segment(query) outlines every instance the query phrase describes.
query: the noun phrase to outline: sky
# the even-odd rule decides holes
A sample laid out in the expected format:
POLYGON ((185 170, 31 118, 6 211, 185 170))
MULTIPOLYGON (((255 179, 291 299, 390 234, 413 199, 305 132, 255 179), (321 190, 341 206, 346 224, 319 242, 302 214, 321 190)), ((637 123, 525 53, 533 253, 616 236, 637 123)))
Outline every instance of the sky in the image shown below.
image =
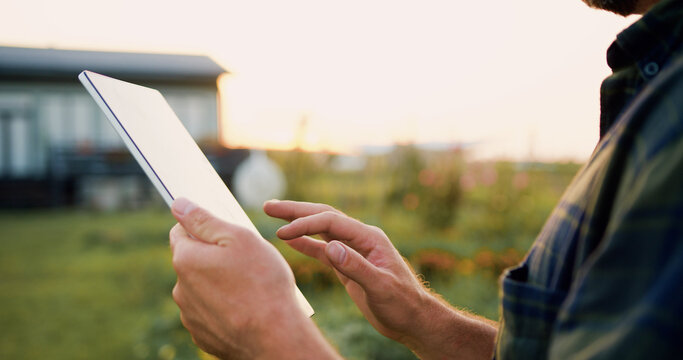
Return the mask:
POLYGON ((285 149, 300 145, 309 150, 351 153, 398 143, 441 144, 466 144, 473 157, 527 160, 586 160, 598 141, 599 85, 610 72, 605 61, 605 51, 618 32, 636 20, 588 8, 579 0, 408 1, 360 0, 223 1, 127 0, 110 1, 76 0, 4 0, 0 30, 0 45, 99 50, 207 54, 231 72, 219 80, 224 111, 221 138, 227 146, 285 149))

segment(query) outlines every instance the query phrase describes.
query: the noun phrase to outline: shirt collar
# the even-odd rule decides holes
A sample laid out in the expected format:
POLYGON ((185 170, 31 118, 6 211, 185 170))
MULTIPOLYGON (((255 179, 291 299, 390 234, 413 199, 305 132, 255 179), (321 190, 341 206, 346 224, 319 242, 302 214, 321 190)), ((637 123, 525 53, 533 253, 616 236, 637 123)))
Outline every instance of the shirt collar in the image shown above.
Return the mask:
POLYGON ((653 78, 668 61, 672 52, 682 40, 683 30, 679 27, 683 24, 680 20, 683 15, 683 0, 662 0, 646 13, 642 18, 620 33, 607 51, 607 63, 615 72, 624 67, 636 65, 640 71, 640 75, 646 80, 653 78))

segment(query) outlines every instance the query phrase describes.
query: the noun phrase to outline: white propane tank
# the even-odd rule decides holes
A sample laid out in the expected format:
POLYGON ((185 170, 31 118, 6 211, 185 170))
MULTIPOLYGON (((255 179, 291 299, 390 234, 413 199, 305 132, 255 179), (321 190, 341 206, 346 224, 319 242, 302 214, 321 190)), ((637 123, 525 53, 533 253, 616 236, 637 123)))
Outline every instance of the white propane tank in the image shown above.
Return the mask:
POLYGON ((277 164, 267 157, 265 151, 261 150, 251 150, 248 158, 237 167, 234 174, 233 181, 234 194, 242 207, 252 209, 260 209, 265 201, 272 199, 278 199, 283 196, 286 188, 286 181, 282 171, 277 164))

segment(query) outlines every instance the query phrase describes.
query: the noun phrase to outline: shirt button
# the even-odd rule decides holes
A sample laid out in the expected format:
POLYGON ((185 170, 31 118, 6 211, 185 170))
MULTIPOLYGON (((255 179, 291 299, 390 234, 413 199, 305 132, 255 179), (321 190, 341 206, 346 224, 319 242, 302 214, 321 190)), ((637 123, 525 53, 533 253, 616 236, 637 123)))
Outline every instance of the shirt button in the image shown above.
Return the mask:
POLYGON ((651 77, 655 75, 656 75, 659 70, 659 65, 655 62, 650 62, 645 65, 645 66, 643 70, 644 74, 647 76, 651 77))

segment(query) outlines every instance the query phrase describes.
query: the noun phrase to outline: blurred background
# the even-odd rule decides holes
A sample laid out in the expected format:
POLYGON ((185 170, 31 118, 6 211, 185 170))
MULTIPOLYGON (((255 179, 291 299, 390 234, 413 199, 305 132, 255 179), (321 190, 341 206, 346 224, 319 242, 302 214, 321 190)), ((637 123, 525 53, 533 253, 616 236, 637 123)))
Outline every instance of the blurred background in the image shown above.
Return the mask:
POLYGON ((569 182, 591 153, 598 139, 599 84, 609 73, 604 52, 619 31, 634 21, 587 8, 580 0, 510 2, 396 1, 178 1, 120 1, 105 4, 82 0, 45 1, 4 1, 0 35, 0 342, 0 359, 186 359, 211 358, 196 349, 180 322, 170 294, 175 279, 166 238, 174 219, 91 98, 75 79, 83 68, 159 89, 260 230, 286 257, 303 292, 316 310, 315 321, 344 356, 351 359, 412 359, 413 354, 377 333, 361 316, 328 268, 294 252, 273 235, 282 222, 266 217, 259 206, 272 197, 328 203, 367 223, 382 227, 411 265, 451 304, 498 320, 497 279, 503 269, 520 261, 569 182))

